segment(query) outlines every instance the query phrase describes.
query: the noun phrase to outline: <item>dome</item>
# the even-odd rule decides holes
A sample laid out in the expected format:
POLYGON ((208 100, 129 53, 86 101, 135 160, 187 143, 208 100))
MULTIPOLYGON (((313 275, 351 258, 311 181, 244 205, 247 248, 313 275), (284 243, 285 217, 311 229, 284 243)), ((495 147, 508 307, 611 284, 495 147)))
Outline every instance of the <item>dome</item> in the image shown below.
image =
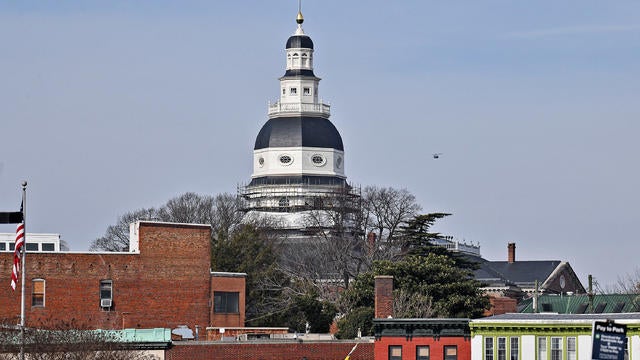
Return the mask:
POLYGON ((283 117, 273 118, 266 122, 260 131, 256 139, 254 150, 262 149, 272 147, 307 147, 332 148, 337 150, 344 151, 342 139, 336 127, 327 119, 319 117, 301 116, 283 117))
POLYGON ((286 49, 293 48, 305 48, 312 49, 315 47, 314 46, 313 42, 309 36, 305 35, 293 35, 288 38, 286 45, 286 49))

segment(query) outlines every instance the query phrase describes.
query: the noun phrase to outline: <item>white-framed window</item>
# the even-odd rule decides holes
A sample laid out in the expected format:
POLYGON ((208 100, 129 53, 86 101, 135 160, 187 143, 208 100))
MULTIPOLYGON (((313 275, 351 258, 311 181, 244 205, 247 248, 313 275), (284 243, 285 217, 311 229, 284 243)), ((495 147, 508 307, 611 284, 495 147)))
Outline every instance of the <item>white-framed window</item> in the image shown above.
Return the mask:
POLYGON ((113 281, 109 279, 105 279, 100 281, 100 289, 99 287, 100 295, 100 307, 104 309, 109 309, 113 306, 112 302, 113 298, 113 281))
POLYGON ((538 356, 537 359, 542 360, 546 360, 547 358, 547 338, 545 337, 538 337, 537 340, 537 352, 538 356))
POLYGON ((506 360, 507 349, 506 342, 506 338, 504 337, 498 337, 497 340, 497 360, 506 360))
POLYGON ((485 346, 484 353, 485 355, 484 360, 494 360, 494 338, 492 337, 486 337, 485 340, 485 346))
POLYGON ((519 358, 519 338, 517 337, 511 337, 510 340, 510 347, 509 351, 510 355, 510 360, 518 360, 519 358))
POLYGON ((45 307, 45 279, 32 279, 32 307, 45 307))
POLYGON ((551 337, 551 360, 564 360, 562 359, 563 347, 563 338, 561 337, 551 337))
POLYGON ((569 360, 576 360, 577 358, 577 348, 576 337, 567 337, 567 355, 566 359, 569 360))

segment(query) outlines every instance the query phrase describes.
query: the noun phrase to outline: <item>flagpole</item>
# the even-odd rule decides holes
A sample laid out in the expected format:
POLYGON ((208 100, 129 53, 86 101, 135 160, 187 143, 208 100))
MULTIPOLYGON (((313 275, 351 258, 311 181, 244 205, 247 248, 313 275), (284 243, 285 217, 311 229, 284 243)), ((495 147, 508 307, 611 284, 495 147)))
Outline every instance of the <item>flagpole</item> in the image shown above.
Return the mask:
POLYGON ((24 242, 21 251, 21 306, 20 325, 21 337, 20 356, 20 360, 24 360, 25 358, 24 348, 25 344, 25 288, 26 270, 26 243, 27 239, 26 222, 26 190, 27 182, 23 180, 22 185, 23 192, 22 197, 23 232, 24 230, 24 242))

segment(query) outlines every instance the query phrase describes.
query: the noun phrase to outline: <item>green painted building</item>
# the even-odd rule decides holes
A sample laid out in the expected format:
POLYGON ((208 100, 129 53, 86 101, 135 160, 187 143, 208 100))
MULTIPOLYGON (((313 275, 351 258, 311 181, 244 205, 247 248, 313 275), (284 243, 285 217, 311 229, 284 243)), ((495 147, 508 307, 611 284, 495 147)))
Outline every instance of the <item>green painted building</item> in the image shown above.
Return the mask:
POLYGON ((535 313, 511 313, 473 320, 469 323, 471 334, 471 360, 590 360, 592 348, 592 330, 594 322, 611 320, 617 323, 625 324, 627 328, 627 353, 625 359, 633 359, 640 360, 640 313, 567 314, 535 313))

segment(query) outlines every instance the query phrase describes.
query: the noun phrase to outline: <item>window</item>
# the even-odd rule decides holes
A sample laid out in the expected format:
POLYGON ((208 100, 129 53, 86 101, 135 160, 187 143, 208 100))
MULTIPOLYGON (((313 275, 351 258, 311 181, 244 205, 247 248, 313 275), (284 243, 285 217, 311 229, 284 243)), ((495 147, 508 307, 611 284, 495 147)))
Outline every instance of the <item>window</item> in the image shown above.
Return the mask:
POLYGON ((552 337, 551 340, 551 360, 562 360, 562 353, 563 349, 562 338, 560 337, 552 337))
POLYGON ((417 346, 416 349, 416 360, 429 360, 430 358, 430 350, 429 346, 417 346))
POLYGON ((444 346, 444 360, 457 360, 457 346, 444 346))
POLYGON ((402 360, 402 347, 400 346, 389 346, 389 360, 402 360))
POLYGON ((629 350, 630 342, 628 337, 626 338, 625 339, 625 347, 624 356, 624 360, 629 360, 629 350))
POLYGON ((112 280, 100 280, 100 308, 111 308, 112 304, 113 294, 113 285, 112 280))
POLYGON ((484 359, 487 360, 493 360, 494 358, 494 341, 493 337, 488 337, 486 338, 485 339, 485 355, 484 359))
POLYGON ((287 155, 281 155, 279 159, 280 163, 284 165, 288 165, 292 163, 293 159, 291 156, 287 155))
POLYGON ((291 88, 290 89, 290 95, 297 95, 297 88, 293 87, 291 88))
POLYGON ((224 292, 214 291, 214 313, 239 313, 239 292, 224 292))
POLYGON ((303 95, 309 95, 311 94, 310 89, 309 87, 304 87, 303 90, 303 95))
POLYGON ((500 360, 506 360, 506 338, 504 337, 500 337, 498 338, 497 339, 497 359, 500 360))
POLYGON ((547 338, 545 337, 538 337, 538 345, 537 347, 538 359, 542 360, 546 360, 547 358, 547 338))
POLYGON ((14 251, 15 249, 15 243, 11 242, 13 243, 9 243, 9 249, 10 251, 14 251))
POLYGON ((45 279, 34 279, 32 282, 32 307, 45 307, 45 279))
POLYGON ((576 360, 577 358, 576 343, 576 338, 574 337, 567 337, 567 360, 576 360))
POLYGON ((26 243, 26 250, 29 251, 38 251, 39 249, 39 244, 37 243, 26 243))
POLYGON ((510 340, 510 360, 518 360, 519 356, 519 338, 517 337, 511 337, 510 340))
POLYGON ((42 243, 42 251, 55 251, 55 244, 53 243, 42 243))
POLYGON ((5 251, 6 249, 6 243, 0 243, 0 251, 5 251))
POLYGON ((279 204, 278 202, 279 207, 289 207, 289 199, 284 197, 279 199, 279 204))
POLYGON ((311 158, 313 164, 317 166, 321 166, 325 164, 326 162, 325 157, 319 154, 314 154, 311 158))
POLYGON ((282 95, 286 95, 286 90, 284 87, 282 90, 282 95))

